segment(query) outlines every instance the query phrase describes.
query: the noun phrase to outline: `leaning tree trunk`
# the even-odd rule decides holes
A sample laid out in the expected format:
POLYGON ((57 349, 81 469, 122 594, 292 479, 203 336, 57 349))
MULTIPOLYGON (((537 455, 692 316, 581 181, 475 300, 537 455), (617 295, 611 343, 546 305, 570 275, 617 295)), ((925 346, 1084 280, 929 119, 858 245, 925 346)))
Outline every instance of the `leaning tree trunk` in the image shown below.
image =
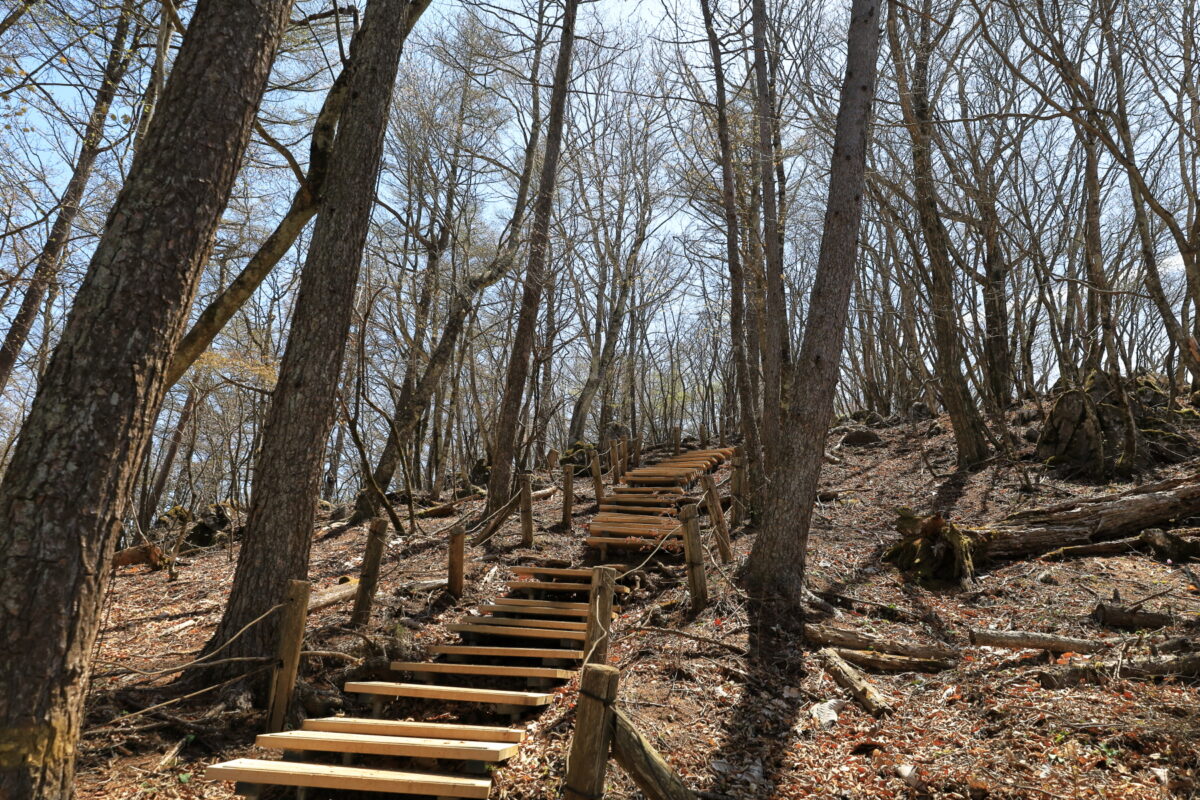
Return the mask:
POLYGON ((784 409, 784 423, 778 433, 780 458, 769 464, 770 486, 764 511, 764 523, 747 562, 746 579, 757 597, 779 604, 779 612, 802 612, 808 534, 838 378, 857 254, 865 176, 865 166, 879 45, 877 0, 855 0, 852 6, 846 68, 837 116, 824 228, 803 340, 797 363, 806 379, 792 384, 784 409))
MULTIPOLYGON (((403 43, 430 0, 375 0, 367 6, 362 27, 354 39, 346 104, 330 157, 330 176, 303 272, 288 343, 266 418, 245 532, 230 597, 223 618, 204 651, 208 653, 228 643, 222 658, 254 658, 274 653, 279 617, 270 617, 234 638, 237 633, 285 599, 289 580, 307 579, 310 542, 325 448, 335 414, 335 401, 375 192, 389 110, 403 43)), ((236 664, 216 672, 235 675, 245 669, 236 664)))
POLYGON ((499 413, 496 422, 489 487, 488 510, 492 513, 505 503, 510 488, 522 397, 527 382, 537 314, 542 294, 550 225, 569 85, 575 22, 579 0, 564 0, 560 43, 551 95, 544 154, 534 210, 529 246, 529 255, 520 310, 499 413))
POLYGON ((0 718, 0 798, 71 798, 75 746, 80 733, 91 655, 123 513, 165 392, 165 374, 237 173, 291 3, 287 0, 200 0, 161 101, 110 214, 0 486, 0 718))
POLYGON ((39 308, 58 271, 64 253, 69 242, 82 198, 97 158, 105 148, 103 142, 105 126, 113 99, 127 71, 133 50, 127 41, 134 3, 130 0, 125 0, 120 9, 104 70, 83 135, 73 171, 58 206, 58 212, 49 234, 35 262, 34 272, 18 310, 0 348, 0 395, 4 391, 29 335, 39 308))
POLYGON ((937 516, 921 519, 903 510, 896 528, 903 534, 901 540, 885 553, 884 558, 905 572, 927 581, 969 581, 980 566, 987 562, 1042 555, 1059 549, 1119 538, 1200 513, 1200 472, 1187 476, 1147 485, 1114 495, 1100 495, 1016 513, 993 525, 969 528, 954 525, 937 516))

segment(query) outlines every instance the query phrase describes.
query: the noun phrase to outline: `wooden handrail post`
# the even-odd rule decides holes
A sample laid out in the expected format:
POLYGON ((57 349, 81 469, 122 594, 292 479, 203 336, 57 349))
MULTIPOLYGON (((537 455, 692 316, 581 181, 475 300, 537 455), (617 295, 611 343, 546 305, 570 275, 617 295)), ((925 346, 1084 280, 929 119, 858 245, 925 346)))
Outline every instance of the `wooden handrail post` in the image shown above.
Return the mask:
POLYGON ((294 692, 305 631, 310 590, 308 581, 292 580, 288 583, 284 606, 280 611, 277 660, 268 714, 267 733, 282 731, 294 692))
POLYGON ((613 703, 618 695, 619 671, 610 665, 588 664, 583 668, 577 705, 575 728, 571 745, 564 787, 565 800, 596 800, 603 796, 604 782, 611 747, 613 724, 613 703))
POLYGON ((534 544, 534 526, 532 512, 532 499, 531 474, 526 472, 519 475, 520 497, 520 514, 522 530, 522 545, 531 548, 534 544))
POLYGON ((676 426, 672 429, 673 451, 674 455, 679 455, 681 451, 682 432, 680 426, 676 426))
POLYGON ((371 520, 368 529, 368 538, 357 591, 350 621, 350 627, 365 627, 369 622, 374 598, 377 588, 382 557, 386 545, 388 522, 387 518, 376 518, 371 520))
POLYGON ((594 492, 598 506, 605 498, 605 491, 600 464, 600 460, 598 452, 592 450, 590 463, 594 492))
POLYGON ((716 538, 719 553, 722 563, 729 564, 732 560, 732 555, 730 541, 730 532, 724 514, 719 493, 712 476, 708 474, 703 474, 700 479, 705 495, 706 505, 716 538))
POLYGON ((621 441, 620 450, 621 475, 624 476, 628 471, 629 465, 630 445, 630 441, 629 437, 623 437, 621 441))
POLYGON ((685 556, 689 594, 692 602, 691 608, 694 613, 706 607, 708 600, 703 554, 699 535, 698 512, 696 504, 687 504, 680 511, 679 518, 683 528, 685 556))
POLYGON ((573 488, 574 480, 574 465, 570 464, 564 464, 563 469, 563 489, 562 524, 565 529, 570 531, 572 523, 574 494, 573 488))
POLYGON ((614 439, 610 444, 609 456, 610 470, 610 481, 614 487, 620 480, 621 475, 620 470, 620 448, 618 440, 614 439))
POLYGON ((631 456, 631 465, 635 467, 640 466, 641 462, 642 448, 643 440, 640 434, 634 441, 631 456))
POLYGON ((449 561, 448 568, 448 593, 455 598, 461 598, 464 592, 465 563, 465 549, 466 531, 464 523, 460 522, 454 525, 450 531, 449 561))
POLYGON ((597 566, 592 569, 585 647, 586 664, 607 664, 609 650, 613 596, 615 589, 616 569, 608 566, 597 566))

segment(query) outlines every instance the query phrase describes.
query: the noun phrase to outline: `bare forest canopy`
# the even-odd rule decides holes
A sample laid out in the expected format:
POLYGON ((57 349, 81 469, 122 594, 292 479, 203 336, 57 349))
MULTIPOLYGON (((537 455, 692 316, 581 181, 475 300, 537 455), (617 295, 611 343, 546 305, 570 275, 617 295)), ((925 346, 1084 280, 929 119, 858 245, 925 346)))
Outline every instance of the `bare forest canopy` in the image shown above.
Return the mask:
MULTIPOLYGON (((240 634, 283 602, 288 580, 306 578, 316 508, 352 522, 457 514, 462 498, 484 499, 477 520, 513 506, 520 472, 572 462, 584 478, 591 451, 626 437, 646 446, 741 444, 748 460, 750 517, 761 529, 742 577, 752 595, 794 611, 813 601, 803 577, 812 512, 830 424, 845 423, 846 445, 871 444, 875 425, 919 422, 952 434, 954 466, 965 469, 1000 461, 1094 479, 1139 477, 1200 451, 1189 429, 1200 410, 1200 2, 1096 0, 790 0, 630 2, 422 0, 9 0, 0 13, 0 642, 30 643, 0 658, 0 796, 68 796, 88 674, 114 552, 135 547, 158 567, 183 550, 240 540, 240 558, 223 617, 203 653, 252 660, 274 651, 274 623, 240 634)), ((187 681, 227 679, 232 673, 209 666, 187 681)), ((937 572, 962 575, 962 546, 937 572)), ((907 561, 934 545, 918 536, 907 561)))

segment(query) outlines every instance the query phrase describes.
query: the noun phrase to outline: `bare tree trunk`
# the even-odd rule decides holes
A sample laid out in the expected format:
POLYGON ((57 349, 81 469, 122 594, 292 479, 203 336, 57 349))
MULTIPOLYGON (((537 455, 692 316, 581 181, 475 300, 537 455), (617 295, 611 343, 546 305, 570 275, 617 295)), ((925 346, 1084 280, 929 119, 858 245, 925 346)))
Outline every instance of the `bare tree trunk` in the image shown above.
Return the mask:
POLYGON ((6 732, 0 769, 0 796, 18 798, 71 798, 74 757, 102 601, 124 509, 166 388, 165 374, 231 190, 289 10, 290 0, 200 0, 154 119, 115 202, 0 487, 0 671, 0 729, 6 732))
MULTIPOLYGON (((361 29, 354 39, 345 110, 330 156, 330 181, 305 264, 288 342, 263 429, 263 447, 257 463, 250 508, 230 598, 223 617, 206 648, 207 653, 230 641, 234 634, 284 600, 289 580, 307 579, 310 541, 325 447, 334 418, 337 386, 351 323, 361 261, 373 205, 391 99, 403 43, 430 0, 374 0, 367 7, 361 29)), ((242 634, 223 651, 226 657, 256 657, 273 652, 278 632, 278 617, 269 617, 242 634)), ((218 672, 237 674, 237 666, 218 672)))
MULTIPOLYGON (((740 255, 738 216, 732 147, 729 126, 725 80, 719 39, 716 33, 708 0, 700 0, 715 80, 717 131, 722 181, 722 203, 726 224, 726 249, 731 292, 730 327, 735 366, 735 378, 741 413, 741 424, 750 471, 751 486, 764 486, 763 457, 758 417, 750 373, 750 365, 746 345, 744 285, 745 281, 740 255)), ((752 493, 747 497, 757 497, 752 493)))
POLYGON ((853 286, 865 179, 865 166, 879 45, 878 0, 853 0, 848 38, 847 61, 836 124, 825 224, 798 364, 806 379, 792 384, 783 424, 778 432, 780 457, 772 466, 762 528, 747 563, 746 578, 756 597, 779 604, 781 613, 801 611, 808 535, 840 367, 851 290, 853 286))
POLYGON ((160 466, 155 475, 153 483, 141 504, 138 517, 140 527, 144 532, 149 529, 163 493, 186 429, 192 420, 197 399, 197 391, 193 385, 189 390, 160 466))
POLYGON ((522 396, 527 380, 535 324, 542 293, 550 224, 569 84, 575 21, 579 0, 564 0, 560 43, 551 95, 547 126, 545 151, 534 208, 534 218, 530 234, 529 255, 519 316, 506 376, 504 392, 496 424, 489 488, 488 511, 494 512, 508 500, 522 396))
MULTIPOLYGON (((73 171, 59 203, 59 209, 49 235, 36 260, 34 273, 18 310, 0 348, 0 395, 4 392, 48 289, 56 277, 85 190, 96 160, 103 149, 103 138, 111 104, 128 68, 133 51, 127 40, 134 9, 134 0, 124 0, 116 22, 108 56, 83 135, 73 171)), ((12 11, 13 15, 19 14, 25 6, 12 11)))

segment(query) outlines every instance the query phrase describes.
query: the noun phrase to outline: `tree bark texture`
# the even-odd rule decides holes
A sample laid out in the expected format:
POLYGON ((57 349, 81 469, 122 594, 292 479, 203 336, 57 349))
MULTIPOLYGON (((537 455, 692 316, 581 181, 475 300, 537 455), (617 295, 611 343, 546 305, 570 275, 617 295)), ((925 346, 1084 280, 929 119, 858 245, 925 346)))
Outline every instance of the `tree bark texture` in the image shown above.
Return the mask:
POLYGON ((0 659, 0 797, 69 798, 91 653, 123 511, 163 398, 168 361, 178 339, 232 187, 291 3, 287 0, 200 0, 154 119, 112 209, 0 487, 0 659))

